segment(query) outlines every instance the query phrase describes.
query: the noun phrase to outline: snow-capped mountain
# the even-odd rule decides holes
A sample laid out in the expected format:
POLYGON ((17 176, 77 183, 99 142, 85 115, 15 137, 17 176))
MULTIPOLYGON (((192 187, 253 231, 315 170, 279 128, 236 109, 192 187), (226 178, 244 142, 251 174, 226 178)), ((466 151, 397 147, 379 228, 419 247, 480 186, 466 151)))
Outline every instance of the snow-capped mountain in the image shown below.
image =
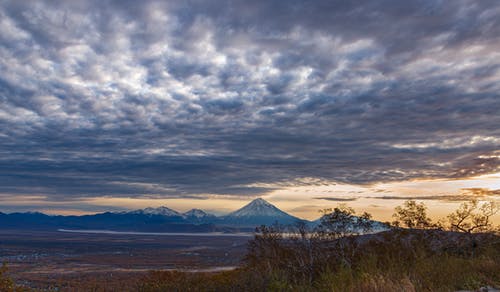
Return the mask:
POLYGON ((200 209, 192 209, 182 214, 187 218, 189 217, 196 218, 203 218, 208 216, 209 217, 215 217, 214 215, 206 213, 206 212, 200 209))
POLYGON ((262 198, 258 198, 241 208, 227 215, 222 218, 225 224, 250 225, 258 225, 263 224, 268 225, 276 223, 285 224, 292 224, 298 221, 303 221, 303 220, 293 216, 279 209, 262 198))
POLYGON ((262 216, 278 216, 289 215, 282 211, 262 198, 258 198, 241 208, 227 215, 233 217, 262 216))
POLYGON ((124 212, 121 213, 124 214, 132 214, 151 215, 158 215, 170 217, 176 216, 177 217, 185 217, 180 213, 167 207, 161 206, 162 207, 154 208, 150 207, 143 209, 136 210, 124 212))
POLYGON ((216 221, 217 217, 214 215, 207 213, 204 211, 200 209, 192 209, 182 214, 185 219, 190 222, 197 223, 211 223, 216 221))

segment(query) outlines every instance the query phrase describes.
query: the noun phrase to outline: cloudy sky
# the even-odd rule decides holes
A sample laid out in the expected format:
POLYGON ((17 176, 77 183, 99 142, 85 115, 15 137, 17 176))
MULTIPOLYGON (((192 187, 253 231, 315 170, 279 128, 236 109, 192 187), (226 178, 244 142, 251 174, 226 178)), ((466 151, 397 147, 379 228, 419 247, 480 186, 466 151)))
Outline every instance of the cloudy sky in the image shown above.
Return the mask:
POLYGON ((318 208, 346 202, 381 215, 407 197, 434 202, 435 206, 470 198, 500 199, 500 4, 497 0, 471 1, 271 1, 13 1, 3 0, 0 9, 0 211, 43 210, 54 213, 80 213, 164 205, 180 209, 199 207, 222 213, 261 196, 292 213, 313 218, 318 208))

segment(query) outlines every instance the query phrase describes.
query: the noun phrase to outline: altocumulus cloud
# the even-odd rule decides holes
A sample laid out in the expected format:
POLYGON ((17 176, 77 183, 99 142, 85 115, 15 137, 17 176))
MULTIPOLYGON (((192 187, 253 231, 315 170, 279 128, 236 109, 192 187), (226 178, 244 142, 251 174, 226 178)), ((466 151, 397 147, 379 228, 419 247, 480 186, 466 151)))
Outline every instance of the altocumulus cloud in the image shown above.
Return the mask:
POLYGON ((14 195, 42 194, 53 201, 98 196, 194 196, 202 194, 250 195, 271 190, 266 186, 308 177, 324 181, 360 184, 425 177, 463 177, 499 171, 500 161, 500 3, 496 1, 257 1, 1 1, 0 9, 0 193, 14 195))

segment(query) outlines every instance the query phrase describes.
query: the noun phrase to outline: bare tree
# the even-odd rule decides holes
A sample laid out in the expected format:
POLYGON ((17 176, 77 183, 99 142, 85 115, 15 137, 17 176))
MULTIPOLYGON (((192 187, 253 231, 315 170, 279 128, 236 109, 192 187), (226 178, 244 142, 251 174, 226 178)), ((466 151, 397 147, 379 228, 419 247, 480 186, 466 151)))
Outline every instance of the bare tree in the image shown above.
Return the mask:
POLYGON ((450 230, 455 231, 468 233, 493 231, 494 227, 491 218, 500 211, 500 206, 493 201, 480 203, 476 200, 471 200, 471 201, 462 203, 458 210, 447 216, 450 226, 450 230))
POLYGON ((356 240, 357 235, 371 231, 373 228, 373 224, 372 217, 369 213, 365 212, 361 215, 357 217, 354 209, 344 204, 340 204, 332 210, 328 209, 322 210, 323 215, 321 219, 321 224, 316 230, 316 232, 323 241, 331 241, 329 253, 336 255, 337 260, 342 261, 344 265, 351 266, 353 259, 358 251, 358 243, 356 240))
POLYGON ((321 211, 324 215, 321 218, 321 223, 319 231, 332 238, 339 238, 353 235, 357 235, 371 231, 372 227, 371 215, 366 212, 357 217, 354 209, 344 204, 340 204, 333 209, 325 209, 321 211))
POLYGON ((421 229, 437 227, 432 222, 432 221, 427 215, 427 208, 424 203, 417 203, 413 200, 408 200, 404 202, 403 206, 397 206, 393 215, 394 220, 392 224, 397 227, 403 227, 421 229))
POLYGON ((462 245, 458 246, 459 250, 474 257, 476 253, 476 251, 484 240, 479 240, 475 233, 486 233, 484 235, 490 236, 494 234, 495 230, 491 218, 500 211, 500 207, 494 202, 486 202, 480 203, 476 200, 470 200, 472 201, 462 203, 456 211, 447 216, 449 226, 449 230, 462 233, 466 236, 461 240, 462 245))

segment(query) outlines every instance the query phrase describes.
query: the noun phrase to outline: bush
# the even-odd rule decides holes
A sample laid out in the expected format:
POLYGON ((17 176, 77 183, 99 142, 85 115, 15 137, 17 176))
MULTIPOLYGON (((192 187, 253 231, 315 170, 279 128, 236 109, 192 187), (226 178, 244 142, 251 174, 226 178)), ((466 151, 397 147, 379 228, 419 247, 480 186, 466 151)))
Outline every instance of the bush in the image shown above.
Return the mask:
POLYGON ((25 289, 23 289, 15 285, 14 281, 9 277, 6 275, 8 270, 7 266, 4 262, 0 268, 0 291, 5 292, 16 292, 25 291, 25 289))

